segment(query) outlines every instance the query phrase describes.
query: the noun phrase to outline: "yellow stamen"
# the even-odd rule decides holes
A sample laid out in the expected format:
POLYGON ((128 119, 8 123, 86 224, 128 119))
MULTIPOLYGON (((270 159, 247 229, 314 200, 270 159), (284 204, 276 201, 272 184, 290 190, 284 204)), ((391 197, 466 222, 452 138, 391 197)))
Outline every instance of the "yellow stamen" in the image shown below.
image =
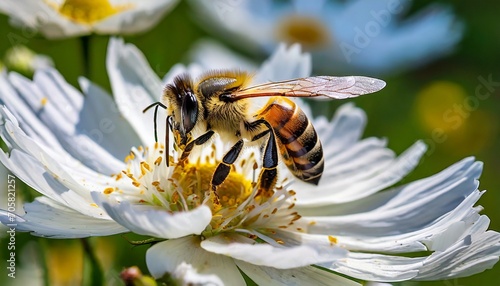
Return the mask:
POLYGON ((83 24, 92 24, 102 20, 113 15, 129 9, 134 5, 130 4, 112 6, 108 0, 66 0, 61 6, 51 0, 46 0, 47 4, 64 16, 75 22, 83 24))
POLYGON ((291 15, 282 19, 281 23, 278 24, 276 32, 276 36, 279 40, 290 44, 295 43, 300 43, 304 48, 309 50, 311 49, 324 47, 331 42, 330 34, 326 25, 315 18, 297 15, 291 15))

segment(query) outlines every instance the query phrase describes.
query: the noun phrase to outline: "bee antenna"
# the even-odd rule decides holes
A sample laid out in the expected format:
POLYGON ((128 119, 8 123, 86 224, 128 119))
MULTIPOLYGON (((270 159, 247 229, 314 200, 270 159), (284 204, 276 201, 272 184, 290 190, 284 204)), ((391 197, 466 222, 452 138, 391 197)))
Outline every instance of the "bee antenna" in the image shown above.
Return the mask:
POLYGON ((158 142, 157 131, 157 118, 158 108, 161 107, 164 109, 168 109, 167 108, 163 103, 159 102, 155 102, 146 107, 143 111, 143 113, 147 112, 150 108, 155 107, 154 114, 154 130, 155 142, 158 142))

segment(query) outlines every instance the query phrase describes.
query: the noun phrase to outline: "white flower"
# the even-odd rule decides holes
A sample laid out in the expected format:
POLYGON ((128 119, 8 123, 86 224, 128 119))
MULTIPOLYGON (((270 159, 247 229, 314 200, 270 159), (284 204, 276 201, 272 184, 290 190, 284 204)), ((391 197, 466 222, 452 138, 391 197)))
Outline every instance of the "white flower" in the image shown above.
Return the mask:
POLYGON ((301 0, 289 1, 218 0, 214 3, 201 0, 192 0, 192 6, 203 16, 198 17, 204 28, 210 28, 216 35, 225 36, 229 40, 249 50, 262 49, 270 54, 280 42, 291 43, 300 42, 313 56, 313 65, 315 69, 328 72, 351 72, 377 74, 388 73, 396 70, 414 68, 450 52, 462 37, 463 26, 452 13, 450 8, 437 4, 433 4, 406 19, 401 19, 411 6, 412 0, 378 0, 316 1, 301 0))
MULTIPOLYGON (((149 270, 155 278, 167 274, 186 278, 190 271, 181 266, 188 264, 204 279, 219 279, 226 285, 243 285, 242 271, 259 285, 280 284, 345 285, 358 284, 335 273, 371 281, 434 280, 472 275, 493 266, 500 254, 500 234, 488 230, 489 218, 479 215, 481 208, 474 206, 482 193, 477 188, 482 164, 468 158, 431 177, 381 192, 397 182, 415 167, 426 148, 420 141, 398 157, 386 147, 386 141, 375 138, 360 139, 366 119, 364 112, 349 103, 340 108, 332 121, 322 118, 315 119, 314 124, 324 144, 325 172, 318 188, 299 182, 292 182, 287 170, 280 167, 280 186, 271 193, 255 193, 254 178, 259 171, 258 149, 246 148, 228 178, 217 191, 218 197, 207 191, 215 165, 229 146, 217 139, 207 146, 194 149, 189 162, 183 165, 165 165, 164 146, 155 142, 152 125, 153 112, 142 114, 143 108, 158 100, 164 83, 184 70, 195 76, 207 67, 194 65, 188 67, 176 66, 161 80, 153 73, 142 54, 133 46, 112 38, 109 47, 107 65, 115 102, 103 91, 84 78, 79 80, 84 97, 54 70, 39 71, 32 82, 14 73, 0 76, 0 100, 7 106, 1 109, 3 120, 1 135, 10 148, 9 154, 0 152, 0 161, 19 178, 44 195, 25 205, 26 214, 17 217, 17 229, 48 237, 82 237, 92 235, 106 235, 129 231, 164 239, 149 249, 146 258, 149 270)), ((298 46, 281 47, 256 71, 256 82, 308 76, 311 64, 309 56, 301 54, 298 46)), ((164 138, 166 125, 159 117, 158 138, 164 138)), ((170 148, 169 160, 175 162, 180 154, 170 148)), ((1 211, 0 220, 7 224, 8 213, 1 211)))
POLYGON ((158 23, 165 13, 176 4, 178 0, 126 0, 122 1, 114 0, 2 0, 0 4, 0 11, 10 16, 10 20, 13 25, 38 31, 48 38, 62 38, 85 35, 93 33, 102 34, 132 34, 141 32, 149 29, 158 23))

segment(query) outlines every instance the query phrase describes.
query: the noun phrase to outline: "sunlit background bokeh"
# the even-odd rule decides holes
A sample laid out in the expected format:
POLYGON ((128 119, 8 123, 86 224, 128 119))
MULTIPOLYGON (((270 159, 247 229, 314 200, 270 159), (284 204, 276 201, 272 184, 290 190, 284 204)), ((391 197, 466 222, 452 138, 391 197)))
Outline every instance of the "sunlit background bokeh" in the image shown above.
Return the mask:
MULTIPOLYGON (((383 78, 388 86, 381 92, 352 100, 367 112, 368 122, 365 137, 372 136, 389 138, 388 146, 399 154, 417 140, 423 139, 430 147, 417 169, 400 183, 408 182, 431 175, 467 156, 474 156, 485 164, 479 188, 488 190, 479 202, 486 209, 482 212, 491 218, 491 229, 500 231, 500 28, 498 20, 499 2, 494 0, 476 1, 423 1, 414 2, 404 16, 409 17, 437 2, 450 8, 462 25, 462 37, 448 54, 435 59, 420 59, 422 65, 414 61, 399 63, 396 69, 370 67, 366 68, 350 68, 343 63, 336 65, 335 58, 319 67, 313 66, 313 74, 340 75, 354 73, 383 78)), ((268 48, 257 44, 244 47, 223 30, 205 27, 200 10, 192 8, 196 1, 189 3, 182 1, 150 31, 135 36, 124 36, 125 41, 135 44, 146 56, 157 75, 162 76, 177 62, 189 63, 189 51, 199 39, 214 39, 258 64, 266 58, 268 48)), ((86 265, 93 262, 84 256, 84 245, 78 240, 51 240, 34 237, 28 234, 16 234, 16 251, 18 258, 16 281, 6 277, 6 235, 3 227, 0 236, 0 285, 45 285, 80 285, 83 276, 93 274, 85 271, 86 265)), ((9 54, 13 44, 22 44, 38 54, 47 56, 68 82, 76 86, 78 77, 85 74, 93 81, 110 92, 110 86, 105 67, 105 59, 108 36, 93 35, 89 37, 90 59, 87 72, 83 61, 80 38, 73 38, 50 41, 39 35, 17 38, 11 35, 22 35, 23 31, 11 26, 6 15, 0 15, 0 58, 6 67, 12 58, 9 54)), ((102 263, 109 285, 121 285, 119 274, 123 267, 138 265, 145 273, 144 253, 148 247, 131 245, 126 238, 133 240, 133 235, 93 238, 88 241, 96 250, 96 260, 102 263)), ((326 39, 323 31, 310 22, 292 27, 301 18, 283 22, 279 28, 285 35, 278 39, 289 41, 295 40, 304 41, 304 49, 314 51, 314 44, 323 45, 326 39), (287 32, 282 29, 294 29, 287 32)), ((471 277, 452 280, 422 283, 409 281, 403 285, 499 285, 500 263, 495 268, 471 277)), ((316 114, 331 116, 341 102, 311 102, 316 114)), ((31 201, 35 193, 29 191, 18 179, 16 183, 19 201, 31 201)), ((426 43, 430 40, 422 33, 417 42, 426 43)), ((333 38, 328 40, 332 46, 338 45, 333 38)), ((0 176, 7 177, 7 170, 2 170, 0 176)))

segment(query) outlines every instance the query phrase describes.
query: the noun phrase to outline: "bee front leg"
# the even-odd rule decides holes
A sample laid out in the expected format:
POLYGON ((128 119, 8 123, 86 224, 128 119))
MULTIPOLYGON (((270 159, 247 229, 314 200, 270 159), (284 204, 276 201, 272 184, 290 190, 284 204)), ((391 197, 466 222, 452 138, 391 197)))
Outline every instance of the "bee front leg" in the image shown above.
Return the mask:
POLYGON ((211 130, 202 135, 196 138, 196 139, 189 142, 184 149, 180 159, 179 160, 180 163, 184 162, 187 159, 195 145, 197 146, 201 145, 205 143, 213 136, 215 132, 211 130))
POLYGON ((215 192, 218 186, 223 183, 229 174, 231 169, 231 165, 235 162, 241 151, 243 146, 243 141, 241 138, 225 155, 222 160, 218 165, 213 175, 211 184, 212 186, 212 190, 215 192))

